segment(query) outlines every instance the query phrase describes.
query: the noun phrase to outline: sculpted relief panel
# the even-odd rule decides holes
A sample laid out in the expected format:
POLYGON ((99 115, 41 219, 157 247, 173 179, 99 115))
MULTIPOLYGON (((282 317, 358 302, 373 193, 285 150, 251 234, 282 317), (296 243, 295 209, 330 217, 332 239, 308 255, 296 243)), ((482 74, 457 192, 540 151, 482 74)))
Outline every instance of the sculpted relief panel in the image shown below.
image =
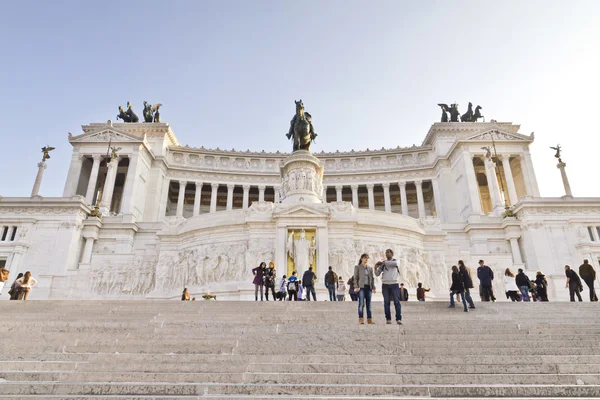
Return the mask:
POLYGON ((145 295, 151 292, 155 286, 155 273, 156 259, 154 258, 144 260, 144 257, 137 257, 133 264, 111 265, 107 267, 95 268, 90 271, 90 276, 89 280, 92 292, 99 295, 145 295))

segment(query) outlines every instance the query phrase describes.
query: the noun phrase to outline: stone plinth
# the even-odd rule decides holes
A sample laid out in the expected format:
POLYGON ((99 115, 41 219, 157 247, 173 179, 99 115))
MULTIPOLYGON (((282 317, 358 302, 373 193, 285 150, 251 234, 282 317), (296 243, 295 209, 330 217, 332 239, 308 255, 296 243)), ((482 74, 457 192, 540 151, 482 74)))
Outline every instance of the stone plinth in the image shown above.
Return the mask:
POLYGON ((282 203, 297 203, 301 202, 310 203, 319 203, 323 202, 322 193, 323 164, 320 160, 312 155, 307 151, 300 150, 295 152, 283 161, 280 170, 281 180, 280 199, 282 203))

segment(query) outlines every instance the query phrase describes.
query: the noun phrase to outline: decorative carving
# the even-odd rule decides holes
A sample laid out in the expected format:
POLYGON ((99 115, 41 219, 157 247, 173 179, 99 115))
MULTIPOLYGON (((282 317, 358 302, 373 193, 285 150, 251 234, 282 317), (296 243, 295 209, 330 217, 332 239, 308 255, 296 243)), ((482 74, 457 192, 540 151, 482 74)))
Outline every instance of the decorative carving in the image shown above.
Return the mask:
POLYGON ((126 135, 122 133, 111 130, 105 130, 103 131, 78 138, 75 138, 71 141, 86 142, 138 142, 143 139, 138 139, 131 136, 126 135))
POLYGON ((143 257, 137 257, 132 264, 112 265, 95 268, 90 271, 90 288, 93 293, 101 295, 144 295, 150 293, 155 287, 156 258, 144 261, 143 257))

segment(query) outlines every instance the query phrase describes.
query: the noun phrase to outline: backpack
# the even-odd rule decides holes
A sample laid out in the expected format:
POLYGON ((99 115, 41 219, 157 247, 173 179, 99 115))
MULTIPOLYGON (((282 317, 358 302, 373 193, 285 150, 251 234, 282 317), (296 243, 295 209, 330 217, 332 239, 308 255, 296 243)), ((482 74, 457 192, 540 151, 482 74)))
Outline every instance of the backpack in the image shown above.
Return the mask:
POLYGON ((289 281, 287 285, 288 292, 289 291, 297 291, 297 287, 296 285, 297 281, 289 281))

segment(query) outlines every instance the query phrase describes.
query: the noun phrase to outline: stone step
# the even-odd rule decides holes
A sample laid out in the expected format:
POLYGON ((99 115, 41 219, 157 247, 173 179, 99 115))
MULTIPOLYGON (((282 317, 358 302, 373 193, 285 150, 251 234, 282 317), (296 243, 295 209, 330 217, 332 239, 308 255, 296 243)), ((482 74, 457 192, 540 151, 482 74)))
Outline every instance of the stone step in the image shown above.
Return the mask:
POLYGON ((203 396, 240 395, 257 396, 272 395, 354 396, 358 395, 381 396, 463 397, 596 397, 600 392, 600 385, 523 385, 507 384, 465 385, 461 384, 445 385, 388 385, 356 384, 348 385, 326 384, 277 384, 187 383, 109 382, 87 383, 73 383, 29 382, 7 382, 1 385, 3 395, 17 396, 34 394, 38 396, 53 395, 93 395, 97 396, 110 395, 153 395, 157 396, 172 395, 203 396))

